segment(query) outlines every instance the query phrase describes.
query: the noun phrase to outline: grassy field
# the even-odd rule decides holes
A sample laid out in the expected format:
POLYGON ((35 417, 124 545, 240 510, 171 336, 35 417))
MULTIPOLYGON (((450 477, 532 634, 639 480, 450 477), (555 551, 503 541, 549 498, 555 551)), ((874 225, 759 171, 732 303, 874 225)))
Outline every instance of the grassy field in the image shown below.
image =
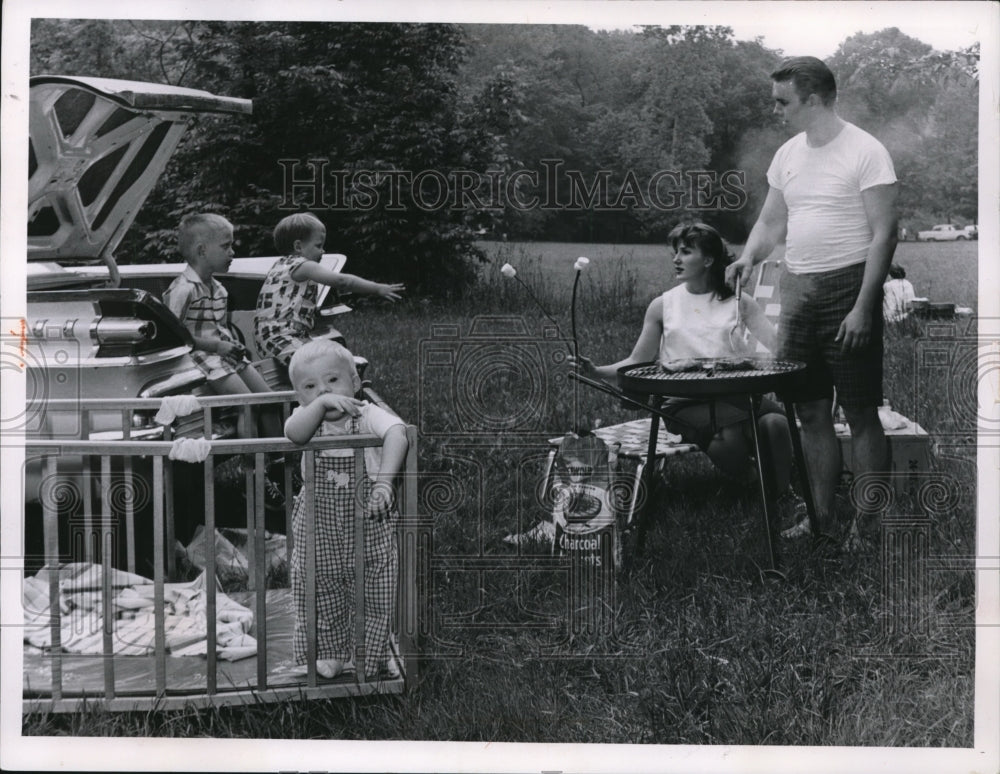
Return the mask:
MULTIPOLYGON (((578 326, 581 349, 600 362, 623 356, 633 344, 647 301, 665 287, 662 249, 631 246, 491 243, 479 286, 448 306, 412 299, 393 306, 364 306, 342 321, 351 348, 369 358, 375 388, 421 431, 422 512, 433 517, 433 555, 453 562, 428 579, 433 612, 420 681, 403 697, 297 703, 237 709, 119 715, 25 716, 23 733, 45 735, 624 743, 969 747, 973 742, 975 580, 967 558, 975 553, 976 482, 973 408, 968 408, 968 364, 976 349, 960 331, 930 339, 922 323, 888 332, 885 388, 895 407, 922 422, 938 444, 931 497, 899 499, 888 513, 933 516, 926 526, 930 558, 945 559, 901 609, 877 543, 856 554, 814 553, 804 541, 784 543, 785 582, 764 579, 759 504, 754 492, 723 477, 700 454, 683 457, 667 466, 646 553, 631 579, 597 594, 574 594, 564 572, 538 567, 548 548, 515 549, 502 536, 531 526, 544 514, 535 495, 549 436, 637 417, 601 393, 573 388, 559 376, 564 342, 544 336, 549 321, 518 283, 501 279, 498 266, 510 261, 567 334, 573 259, 582 254, 594 260, 582 284, 578 326), (483 556, 505 558, 497 570, 462 569, 460 560, 483 556), (481 431, 476 421, 513 416, 516 432, 481 431), (428 355, 444 349, 455 355, 449 362, 428 355), (921 354, 930 345, 941 357, 929 360, 921 354)), ((906 244, 896 253, 920 295, 976 307, 975 245, 906 244)))

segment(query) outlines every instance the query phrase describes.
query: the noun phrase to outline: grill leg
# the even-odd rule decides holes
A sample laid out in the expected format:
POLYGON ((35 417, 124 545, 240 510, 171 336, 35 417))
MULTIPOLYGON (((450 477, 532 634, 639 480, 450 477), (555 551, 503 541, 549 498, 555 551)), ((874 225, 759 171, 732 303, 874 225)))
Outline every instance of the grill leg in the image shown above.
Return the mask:
POLYGON ((816 517, 815 506, 805 458, 793 403, 785 399, 784 405, 797 466, 801 477, 802 495, 807 507, 807 511, 810 521, 811 530, 814 538, 819 537, 819 525, 816 517))
MULTIPOLYGON (((656 471, 655 462, 660 418, 657 412, 662 402, 658 399, 654 399, 652 409, 650 427, 645 464, 642 470, 642 483, 641 490, 642 496, 636 516, 636 536, 633 549, 625 559, 623 570, 625 576, 629 575, 635 562, 641 557, 644 547, 646 533, 651 519, 652 503, 651 495, 656 471)), ((639 496, 639 492, 635 492, 634 498, 639 496)))
POLYGON ((756 408, 759 398, 753 395, 748 395, 748 402, 750 413, 750 422, 762 501, 764 522, 770 563, 769 574, 783 579, 784 577, 779 568, 780 563, 778 525, 776 515, 772 512, 771 493, 768 491, 774 488, 768 484, 772 476, 773 462, 771 451, 766 438, 761 439, 759 435, 756 420, 756 408))

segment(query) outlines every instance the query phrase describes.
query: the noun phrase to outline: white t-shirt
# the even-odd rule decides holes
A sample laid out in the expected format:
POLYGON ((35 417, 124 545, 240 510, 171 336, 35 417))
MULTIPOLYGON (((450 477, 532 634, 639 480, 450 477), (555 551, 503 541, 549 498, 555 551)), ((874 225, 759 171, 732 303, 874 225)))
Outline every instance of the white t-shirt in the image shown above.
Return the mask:
POLYGON ((796 274, 824 272, 864 262, 873 237, 865 212, 861 192, 873 186, 891 184, 897 180, 891 158, 883 145, 868 133, 847 122, 834 139, 822 146, 814 148, 809 146, 804 132, 793 137, 776 152, 767 174, 769 186, 782 192, 788 211, 785 260, 786 270, 796 274))
POLYGON ((897 322, 907 318, 909 313, 908 303, 915 298, 915 292, 911 283, 904 278, 887 280, 883 286, 884 295, 883 302, 884 319, 888 322, 897 322))
MULTIPOLYGON (((358 434, 365 435, 371 434, 384 439, 390 428, 396 425, 405 425, 400 418, 365 400, 362 405, 358 421, 358 434)), ((335 421, 323 421, 313 437, 343 436, 350 434, 350 417, 345 416, 335 421)), ((376 478, 381 466, 381 445, 365 447, 364 453, 367 472, 372 481, 376 478)), ((320 450, 317 456, 328 457, 352 457, 355 449, 347 448, 320 450)), ((301 411, 302 406, 294 410, 301 411)))
POLYGON ((741 350, 734 350, 729 335, 736 322, 737 301, 734 295, 722 300, 713 292, 698 294, 691 293, 683 283, 662 294, 663 331, 660 339, 659 356, 661 363, 672 360, 703 357, 710 358, 725 357, 749 352, 749 345, 741 346, 741 350))

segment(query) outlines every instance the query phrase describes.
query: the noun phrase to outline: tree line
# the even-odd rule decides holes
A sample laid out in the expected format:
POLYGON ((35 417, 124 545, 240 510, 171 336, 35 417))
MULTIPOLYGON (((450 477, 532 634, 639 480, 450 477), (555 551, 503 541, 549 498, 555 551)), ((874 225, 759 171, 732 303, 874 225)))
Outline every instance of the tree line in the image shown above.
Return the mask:
MULTIPOLYGON (((38 19, 32 23, 31 72, 111 77, 168 83, 254 100, 252 117, 196 116, 183 144, 118 251, 122 261, 164 261, 174 254, 173 227, 183 214, 197 210, 219 211, 236 224, 241 254, 273 254, 270 232, 277 220, 295 209, 310 208, 328 225, 328 249, 364 259, 366 275, 404 280, 424 293, 458 290, 472 275, 480 238, 632 242, 658 241, 681 219, 698 218, 714 224, 732 241, 743 241, 766 192, 765 167, 787 134, 773 119, 769 75, 782 57, 758 41, 737 41, 728 26, 646 27, 633 31, 595 31, 582 26, 158 21, 38 19)), ((913 232, 938 222, 977 223, 978 48, 943 53, 892 28, 849 37, 827 61, 838 77, 840 114, 880 138, 892 153, 900 183, 901 224, 913 232)))

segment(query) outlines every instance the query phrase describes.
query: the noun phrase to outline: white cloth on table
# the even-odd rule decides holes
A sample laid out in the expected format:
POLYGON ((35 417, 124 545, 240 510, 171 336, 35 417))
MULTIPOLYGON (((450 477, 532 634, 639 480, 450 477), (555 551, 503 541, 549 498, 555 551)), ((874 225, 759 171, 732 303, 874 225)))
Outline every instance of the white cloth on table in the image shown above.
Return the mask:
POLYGON ((175 395, 162 398, 160 409, 154 417, 154 422, 165 426, 170 424, 178 417, 190 415, 201 410, 201 404, 194 395, 175 395))
POLYGON ((179 461, 194 463, 199 463, 204 461, 209 455, 211 451, 211 442, 203 438, 182 438, 174 440, 168 455, 169 459, 179 461))

